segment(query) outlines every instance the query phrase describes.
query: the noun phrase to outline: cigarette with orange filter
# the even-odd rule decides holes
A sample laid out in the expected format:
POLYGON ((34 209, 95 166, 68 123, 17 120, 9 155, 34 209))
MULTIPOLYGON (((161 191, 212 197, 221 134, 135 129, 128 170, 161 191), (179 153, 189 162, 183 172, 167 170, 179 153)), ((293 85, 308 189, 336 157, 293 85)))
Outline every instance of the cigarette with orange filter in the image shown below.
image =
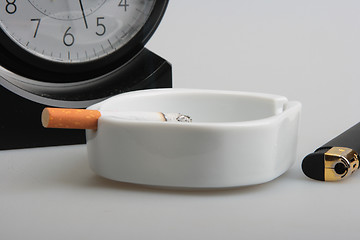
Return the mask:
POLYGON ((41 119, 42 121, 42 125, 46 128, 56 128, 79 129, 97 129, 98 123, 98 119, 102 116, 112 117, 117 118, 121 120, 138 121, 147 121, 170 122, 191 122, 192 120, 189 116, 178 113, 147 112, 125 112, 107 111, 103 111, 84 109, 55 108, 45 108, 42 113, 41 119))

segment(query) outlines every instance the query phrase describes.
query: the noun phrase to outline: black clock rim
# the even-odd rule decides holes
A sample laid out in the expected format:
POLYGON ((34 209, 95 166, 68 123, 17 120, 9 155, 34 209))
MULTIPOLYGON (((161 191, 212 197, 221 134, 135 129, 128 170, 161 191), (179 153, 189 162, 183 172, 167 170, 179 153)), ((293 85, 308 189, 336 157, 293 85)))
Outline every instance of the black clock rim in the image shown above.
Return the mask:
POLYGON ((50 61, 37 56, 30 53, 11 40, 5 32, 0 27, 0 63, 2 67, 12 72, 29 79, 42 82, 55 83, 64 83, 79 82, 98 78, 114 70, 119 68, 140 52, 157 28, 165 12, 169 0, 155 0, 155 4, 151 13, 144 25, 136 35, 126 43, 123 47, 108 55, 95 60, 83 63, 63 63, 50 61))

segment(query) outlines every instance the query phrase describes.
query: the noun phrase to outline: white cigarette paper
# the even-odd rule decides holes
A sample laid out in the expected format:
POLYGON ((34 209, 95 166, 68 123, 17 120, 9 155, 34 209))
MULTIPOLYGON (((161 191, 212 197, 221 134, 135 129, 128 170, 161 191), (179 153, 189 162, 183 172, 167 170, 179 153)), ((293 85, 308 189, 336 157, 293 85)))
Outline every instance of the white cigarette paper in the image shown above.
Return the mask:
POLYGON ((192 122, 192 120, 189 116, 178 113, 173 113, 151 112, 119 112, 105 111, 101 111, 101 116, 108 117, 113 117, 118 119, 134 121, 151 121, 172 122, 192 122))

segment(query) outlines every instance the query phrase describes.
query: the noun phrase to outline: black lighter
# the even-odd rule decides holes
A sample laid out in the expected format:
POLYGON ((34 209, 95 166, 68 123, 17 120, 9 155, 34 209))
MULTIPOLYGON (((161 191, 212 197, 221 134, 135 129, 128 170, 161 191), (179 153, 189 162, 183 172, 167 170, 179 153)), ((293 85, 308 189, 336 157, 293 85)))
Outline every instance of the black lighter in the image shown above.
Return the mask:
POLYGON ((337 181, 349 176, 359 168, 360 139, 360 122, 357 124, 316 150, 315 152, 308 155, 303 159, 302 168, 304 174, 310 178, 322 181, 337 181))

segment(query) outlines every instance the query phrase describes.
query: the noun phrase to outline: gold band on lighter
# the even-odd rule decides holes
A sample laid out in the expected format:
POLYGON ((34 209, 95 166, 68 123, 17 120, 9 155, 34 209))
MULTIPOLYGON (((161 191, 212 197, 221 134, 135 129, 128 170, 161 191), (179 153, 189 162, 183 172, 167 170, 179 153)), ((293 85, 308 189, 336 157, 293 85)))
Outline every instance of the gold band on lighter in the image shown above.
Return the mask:
POLYGON ((339 147, 333 147, 324 154, 324 173, 325 181, 337 181, 349 176, 359 168, 359 161, 358 154, 353 150, 349 148, 339 147))
POLYGON ((302 165, 302 169, 305 175, 313 179, 323 181, 337 181, 346 178, 356 171, 360 166, 359 160, 360 146, 360 122, 355 125, 331 140, 313 152, 307 155, 303 160, 302 165))

